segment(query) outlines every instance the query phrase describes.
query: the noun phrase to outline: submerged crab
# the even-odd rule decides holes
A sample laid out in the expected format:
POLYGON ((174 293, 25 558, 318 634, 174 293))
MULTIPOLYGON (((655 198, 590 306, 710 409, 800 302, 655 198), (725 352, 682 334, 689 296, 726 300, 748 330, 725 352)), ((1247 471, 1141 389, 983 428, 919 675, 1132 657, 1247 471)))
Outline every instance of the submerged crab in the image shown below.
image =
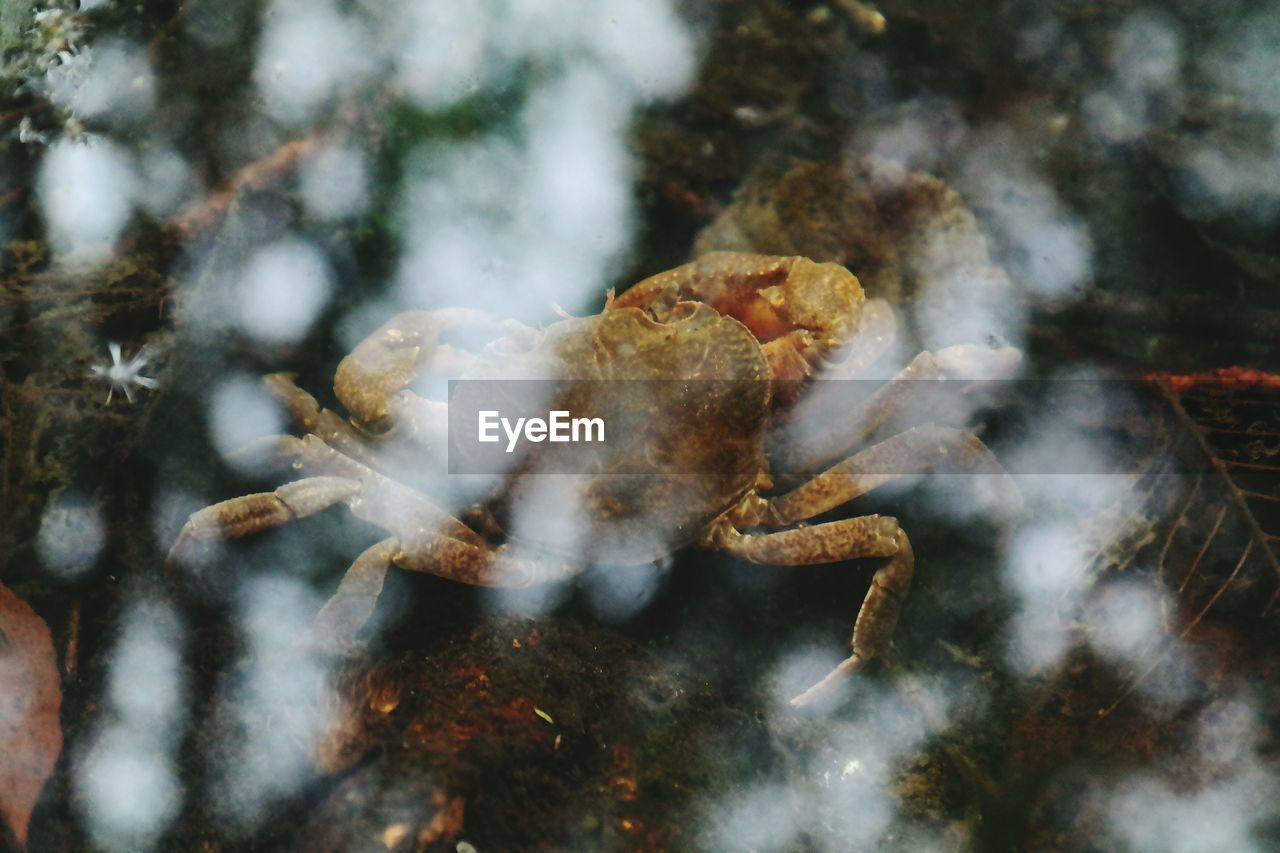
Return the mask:
MULTIPOLYGON (((494 322, 465 311, 406 312, 369 335, 337 368, 334 389, 352 420, 323 409, 284 374, 268 380, 308 436, 268 439, 269 452, 305 476, 273 491, 226 500, 190 516, 171 552, 171 560, 199 542, 251 534, 340 504, 391 534, 359 555, 315 621, 315 637, 339 646, 349 643, 370 616, 390 567, 427 572, 472 585, 519 587, 569 578, 591 566, 648 563, 689 545, 723 550, 757 564, 804 565, 877 557, 881 561, 856 619, 850 657, 792 703, 806 704, 876 655, 888 641, 914 573, 911 545, 895 518, 873 515, 795 527, 905 473, 904 460, 930 467, 943 458, 975 470, 1002 472, 988 449, 969 433, 932 424, 915 428, 839 460, 792 490, 773 495, 767 447, 798 391, 821 368, 850 376, 893 337, 893 314, 883 302, 865 302, 858 280, 843 267, 794 258, 718 252, 640 282, 595 316, 565 319, 539 331, 507 324, 505 334, 476 353, 440 342, 446 330, 494 322), (642 421, 647 427, 597 450, 592 471, 545 479, 518 468, 491 499, 460 519, 449 512, 430 475, 409 486, 416 470, 400 454, 406 442, 421 454, 416 472, 439 469, 444 405, 409 390, 419 375, 444 365, 460 377, 531 376, 576 380, 683 380, 651 383, 595 383, 606 392, 592 404, 607 414, 642 421), (519 524, 519 515, 536 508, 537 524, 519 524)), ((899 376, 938 379, 964 374, 1001 375, 1018 362, 1016 350, 954 347, 918 356, 899 376)), ((837 455, 889 418, 899 399, 891 383, 865 407, 869 415, 829 425, 837 455)))

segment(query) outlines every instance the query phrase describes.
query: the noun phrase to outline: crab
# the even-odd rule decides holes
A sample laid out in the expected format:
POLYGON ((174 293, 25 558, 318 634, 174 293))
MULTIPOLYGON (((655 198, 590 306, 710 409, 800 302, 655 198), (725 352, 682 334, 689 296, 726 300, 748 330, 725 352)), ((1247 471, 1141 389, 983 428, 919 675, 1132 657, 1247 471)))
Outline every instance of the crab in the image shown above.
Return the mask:
MULTIPOLYGON (((888 383, 865 405, 864 416, 831 425, 825 452, 839 454, 790 490, 776 490, 769 461, 778 433, 815 376, 856 376, 894 337, 893 311, 882 301, 866 300, 857 278, 842 266, 807 259, 718 252, 639 282, 594 316, 566 318, 537 330, 464 309, 405 312, 367 336, 337 367, 333 391, 351 417, 323 408, 286 373, 266 379, 306 435, 266 438, 255 450, 303 475, 273 491, 229 499, 191 514, 170 552, 170 562, 181 561, 204 543, 256 533, 341 505, 389 534, 357 557, 313 622, 312 638, 330 648, 354 648, 392 569, 429 573, 459 582, 494 587, 522 587, 570 579, 593 565, 648 564, 689 546, 720 550, 748 562, 792 566, 875 559, 878 563, 856 618, 849 656, 791 703, 806 706, 857 671, 887 647, 914 573, 910 539, 893 516, 869 515, 805 524, 908 472, 910 459, 923 471, 944 460, 968 469, 1004 475, 991 451, 970 432, 934 424, 921 425, 850 454, 848 450, 887 421, 900 403, 902 383, 888 383), (421 395, 419 379, 435 371, 465 378, 531 377, 589 381, 598 395, 589 403, 608 417, 646 425, 596 449, 591 471, 547 478, 531 474, 539 449, 458 515, 449 510, 459 499, 442 464, 448 404, 421 395), (444 340, 465 332, 490 339, 484 347, 460 348, 444 340), (672 382, 595 382, 604 379, 672 382)), ((1007 376, 1020 356, 1009 347, 960 346, 920 355, 897 375, 901 380, 1007 376)))

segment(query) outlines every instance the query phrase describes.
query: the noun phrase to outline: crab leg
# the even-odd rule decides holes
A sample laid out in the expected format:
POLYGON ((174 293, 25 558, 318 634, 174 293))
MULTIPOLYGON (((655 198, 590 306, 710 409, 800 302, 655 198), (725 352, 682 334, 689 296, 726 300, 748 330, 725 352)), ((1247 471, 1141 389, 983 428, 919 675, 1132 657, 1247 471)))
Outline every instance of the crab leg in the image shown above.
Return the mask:
POLYGON ((897 533, 898 551, 886 560, 873 576, 870 587, 856 618, 852 641, 852 654, 834 668, 828 675, 789 702, 794 707, 802 707, 820 698, 859 670, 867 662, 879 654, 892 637, 902 603, 909 589, 914 571, 914 557, 907 535, 899 529, 897 533))
POLYGON ((311 625, 312 643, 319 649, 339 653, 349 650, 356 644, 356 636, 372 614, 383 588, 388 571, 393 564, 398 550, 398 542, 393 536, 366 549, 347 570, 334 593, 317 614, 311 625))
POLYGON ((713 534, 711 543, 748 561, 786 565, 822 563, 862 557, 884 557, 859 610, 852 640, 853 654, 812 687, 791 701, 797 707, 810 703, 853 674, 883 649, 890 639, 914 572, 914 559, 908 538, 895 519, 867 516, 771 533, 741 534, 732 523, 753 526, 762 522, 784 526, 823 513, 902 476, 927 471, 943 462, 954 463, 967 470, 997 475, 1005 481, 1008 494, 1018 492, 989 449, 967 431, 927 424, 893 437, 842 461, 809 482, 780 497, 766 501, 755 497, 743 503, 713 534))
POLYGON ((367 549, 347 571, 334 594, 317 615, 312 627, 314 642, 322 650, 341 651, 354 645, 356 636, 372 614, 391 566, 411 571, 424 572, 458 582, 487 587, 521 588, 570 578, 581 572, 582 566, 567 562, 534 561, 514 556, 508 547, 459 541, 443 535, 423 533, 408 539, 388 538, 367 549))
POLYGON ((341 504, 346 504, 355 516, 406 538, 436 535, 427 531, 443 530, 442 538, 463 542, 472 547, 482 547, 483 541, 478 535, 422 495, 369 472, 374 479, 364 481, 340 476, 314 476, 286 484, 271 492, 256 493, 223 501, 193 513, 183 527, 166 560, 170 564, 181 559, 194 547, 203 543, 246 536, 268 530, 341 504))
POLYGON ((783 526, 824 513, 901 477, 924 473, 944 464, 956 466, 970 473, 994 475, 1002 478, 1007 493, 1017 495, 1017 490, 994 455, 977 437, 966 431, 934 424, 926 424, 896 435, 851 456, 788 493, 768 501, 763 518, 769 524, 783 526))
POLYGON ((243 536, 282 525, 295 519, 311 515, 349 500, 361 490, 361 484, 343 477, 309 477, 284 485, 272 492, 251 494, 218 503, 193 513, 184 525, 166 559, 168 565, 181 560, 195 544, 243 536))
POLYGON ((711 536, 713 544, 740 558, 757 563, 780 565, 805 565, 829 563, 858 558, 892 556, 897 550, 896 537, 899 531, 898 521, 894 518, 871 515, 831 522, 790 530, 766 533, 743 533, 729 525, 718 528, 711 536))
POLYGON ((233 498, 198 511, 187 520, 165 562, 170 565, 181 561, 199 544, 258 533, 344 503, 354 515, 394 534, 366 550, 349 568, 333 597, 322 609, 313 627, 313 637, 322 649, 348 648, 373 610, 390 566, 424 572, 476 586, 523 587, 573 577, 583 568, 568 562, 536 561, 517 556, 506 546, 495 547, 419 492, 391 480, 328 447, 315 435, 300 440, 289 435, 266 439, 243 452, 288 463, 293 470, 326 472, 283 485, 274 491, 233 498))
POLYGON ((363 487, 360 495, 348 502, 354 515, 403 536, 425 527, 438 530, 451 537, 475 543, 483 542, 481 537, 426 495, 397 481, 384 476, 365 465, 338 452, 312 434, 300 439, 292 436, 282 435, 258 440, 237 454, 251 460, 266 460, 300 473, 332 476, 360 482, 363 487))
MULTIPOLYGON (((880 386, 866 400, 856 400, 856 393, 850 394, 850 386, 835 380, 848 379, 860 365, 836 364, 811 385, 806 396, 795 409, 792 419, 771 437, 771 456, 784 470, 805 471, 839 456, 868 437, 913 403, 921 402, 921 392, 937 392, 943 380, 1000 380, 1012 375, 1021 360, 1021 352, 1011 347, 990 348, 960 345, 935 352, 922 352, 892 378, 880 386), (848 418, 849 411, 858 411, 856 418, 848 418)), ((857 353, 851 353, 851 362, 862 362, 857 353)))
POLYGON ((558 560, 535 560, 520 556, 507 545, 496 546, 461 541, 437 534, 428 533, 403 542, 395 561, 396 565, 407 570, 424 572, 471 585, 499 588, 522 588, 571 578, 582 572, 582 566, 571 562, 558 560))
POLYGON ((914 559, 909 540, 893 517, 864 516, 791 530, 759 534, 742 534, 728 525, 716 531, 715 543, 730 553, 752 562, 782 565, 799 565, 837 562, 849 559, 872 557, 886 558, 875 574, 856 618, 852 641, 852 655, 843 661, 818 683, 790 701, 794 707, 803 706, 822 696, 878 654, 892 637, 902 602, 909 590, 914 572, 914 559))

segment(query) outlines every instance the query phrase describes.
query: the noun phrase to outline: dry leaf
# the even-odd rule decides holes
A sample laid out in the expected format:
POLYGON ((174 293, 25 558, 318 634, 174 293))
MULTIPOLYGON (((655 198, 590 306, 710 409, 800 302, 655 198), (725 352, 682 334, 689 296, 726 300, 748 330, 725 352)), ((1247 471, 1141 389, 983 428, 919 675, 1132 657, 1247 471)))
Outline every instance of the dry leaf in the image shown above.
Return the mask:
POLYGON ((5 820, 20 843, 25 845, 31 814, 42 788, 52 771, 62 748, 62 734, 59 717, 61 693, 54 649, 48 625, 28 606, 0 583, 0 819, 5 820))
MULTIPOLYGON (((1221 646, 1229 635, 1238 644, 1229 655, 1233 669, 1263 666, 1242 650, 1265 650, 1268 625, 1274 625, 1280 596, 1280 392, 1280 376, 1246 368, 1230 368, 1198 374, 1151 376, 1172 416, 1162 448, 1140 486, 1129 498, 1132 526, 1106 546, 1101 563, 1116 570, 1129 570, 1145 548, 1159 581, 1176 592, 1180 610, 1175 639, 1181 642, 1214 623, 1226 630, 1213 635, 1221 646)), ((1126 687, 1106 711, 1114 710, 1167 658, 1171 645, 1165 645, 1137 668, 1126 687)))

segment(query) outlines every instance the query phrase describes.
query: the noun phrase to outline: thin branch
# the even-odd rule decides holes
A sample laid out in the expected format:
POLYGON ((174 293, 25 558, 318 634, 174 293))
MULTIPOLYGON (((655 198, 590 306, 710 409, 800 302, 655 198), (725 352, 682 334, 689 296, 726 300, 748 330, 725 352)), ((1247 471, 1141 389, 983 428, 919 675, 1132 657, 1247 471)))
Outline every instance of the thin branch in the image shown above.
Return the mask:
POLYGON ((320 146, 320 138, 314 137, 285 143, 266 156, 239 169, 208 197, 190 206, 169 219, 167 225, 185 241, 197 238, 216 227, 223 219, 235 197, 244 189, 263 189, 279 180, 294 169, 299 160, 313 153, 320 146))

